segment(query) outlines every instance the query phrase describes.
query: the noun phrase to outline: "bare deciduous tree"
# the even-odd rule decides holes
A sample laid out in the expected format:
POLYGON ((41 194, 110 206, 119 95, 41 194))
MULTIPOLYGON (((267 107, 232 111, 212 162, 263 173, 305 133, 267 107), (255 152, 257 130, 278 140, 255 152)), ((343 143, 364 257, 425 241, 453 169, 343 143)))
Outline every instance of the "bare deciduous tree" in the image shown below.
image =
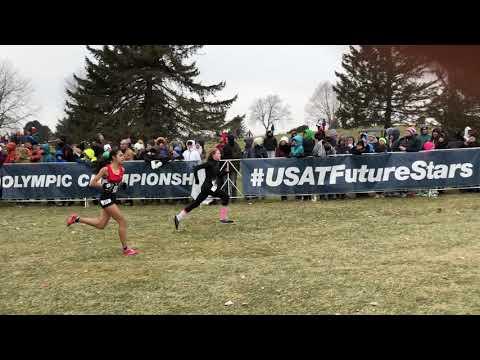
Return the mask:
POLYGON ((32 108, 31 99, 33 91, 29 80, 22 77, 20 75, 8 61, 2 61, 0 64, 0 128, 13 129, 17 127, 34 115, 37 109, 32 108))
POLYGON ((331 83, 325 80, 318 85, 309 101, 305 107, 306 120, 309 125, 313 125, 324 118, 329 125, 330 128, 334 128, 338 125, 335 117, 335 113, 338 108, 339 104, 331 83))
POLYGON ((284 123, 290 119, 291 114, 288 105, 284 105, 281 99, 278 95, 268 95, 268 97, 256 99, 250 107, 250 113, 249 122, 253 125, 260 124, 264 127, 266 131, 271 129, 272 124, 276 126, 284 123))

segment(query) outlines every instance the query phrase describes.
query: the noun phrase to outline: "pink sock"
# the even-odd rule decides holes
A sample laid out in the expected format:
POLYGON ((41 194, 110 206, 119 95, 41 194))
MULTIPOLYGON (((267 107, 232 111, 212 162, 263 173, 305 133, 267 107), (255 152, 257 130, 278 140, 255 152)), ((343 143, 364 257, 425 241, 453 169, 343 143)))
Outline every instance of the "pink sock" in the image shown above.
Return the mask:
POLYGON ((220 210, 220 220, 227 220, 228 218, 228 207, 221 207, 220 210))
POLYGON ((187 215, 188 213, 184 210, 182 210, 177 216, 178 221, 180 221, 184 219, 187 215))

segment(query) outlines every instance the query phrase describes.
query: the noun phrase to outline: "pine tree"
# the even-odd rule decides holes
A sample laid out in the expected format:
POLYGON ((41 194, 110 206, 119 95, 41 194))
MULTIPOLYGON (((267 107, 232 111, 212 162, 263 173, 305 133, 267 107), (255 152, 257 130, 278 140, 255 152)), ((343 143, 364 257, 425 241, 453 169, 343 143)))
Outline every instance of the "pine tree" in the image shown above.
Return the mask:
POLYGON ((245 122, 246 114, 242 115, 238 115, 233 118, 229 121, 224 124, 223 128, 227 129, 237 137, 244 137, 246 133, 246 129, 245 122))
POLYGON ((405 55, 398 46, 361 46, 358 50, 351 46, 349 53, 343 55, 342 64, 344 73, 334 72, 339 79, 334 88, 340 102, 340 106, 336 115, 345 127, 358 127, 383 125, 385 129, 391 127, 393 122, 409 122, 425 114, 429 102, 437 89, 437 79, 427 80, 429 69, 423 59, 405 55))
POLYGON ((429 107, 429 115, 435 118, 441 125, 443 129, 447 130, 449 134, 462 133, 465 127, 469 126, 476 129, 480 129, 480 99, 471 95, 464 95, 460 90, 455 88, 452 84, 447 84, 445 81, 443 88, 433 99, 429 107))
POLYGON ((226 87, 224 82, 206 86, 196 80, 200 73, 195 62, 188 62, 190 57, 196 53, 201 46, 151 45, 149 46, 103 46, 100 50, 86 46, 94 59, 86 58, 86 75, 84 79, 74 75, 75 85, 74 89, 67 89, 66 118, 60 122, 58 130, 74 130, 73 134, 91 137, 101 131, 108 139, 117 140, 128 135, 136 137, 154 137, 162 135, 172 139, 193 132, 216 129, 222 125, 227 110, 236 99, 212 100, 216 93, 226 87))

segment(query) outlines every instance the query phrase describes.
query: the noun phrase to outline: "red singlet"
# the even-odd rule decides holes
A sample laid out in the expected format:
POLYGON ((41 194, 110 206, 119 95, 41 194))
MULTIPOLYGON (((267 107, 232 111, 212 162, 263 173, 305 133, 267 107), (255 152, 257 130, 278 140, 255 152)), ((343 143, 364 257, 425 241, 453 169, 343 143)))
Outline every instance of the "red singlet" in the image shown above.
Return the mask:
POLYGON ((118 183, 122 182, 123 177, 124 173, 124 168, 121 166, 120 166, 118 175, 114 173, 111 163, 110 165, 107 165, 107 170, 108 172, 107 179, 109 183, 118 183))

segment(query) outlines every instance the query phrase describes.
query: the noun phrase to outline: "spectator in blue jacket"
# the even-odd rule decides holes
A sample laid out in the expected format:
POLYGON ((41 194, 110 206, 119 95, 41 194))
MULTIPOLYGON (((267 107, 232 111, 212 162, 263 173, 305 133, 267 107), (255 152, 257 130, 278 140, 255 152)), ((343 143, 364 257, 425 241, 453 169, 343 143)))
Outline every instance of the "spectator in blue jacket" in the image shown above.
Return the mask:
POLYGON ((298 135, 295 135, 292 140, 291 143, 292 147, 291 148, 291 156, 294 157, 303 157, 304 155, 303 140, 302 136, 298 135))
POLYGON ((42 144, 41 147, 43 151, 42 162, 55 162, 55 158, 51 153, 50 147, 49 144, 42 144))

